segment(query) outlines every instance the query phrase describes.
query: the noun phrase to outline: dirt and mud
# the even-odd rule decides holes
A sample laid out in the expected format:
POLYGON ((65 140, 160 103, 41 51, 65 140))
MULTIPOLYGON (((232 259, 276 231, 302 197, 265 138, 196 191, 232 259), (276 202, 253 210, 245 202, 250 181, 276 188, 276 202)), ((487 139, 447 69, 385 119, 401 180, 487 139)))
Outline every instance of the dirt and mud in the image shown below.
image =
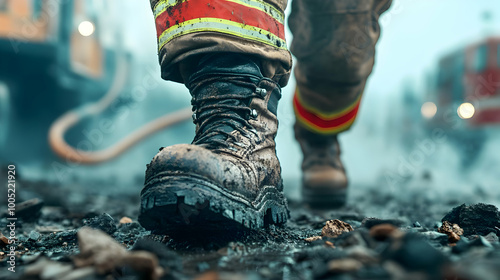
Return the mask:
MULTIPOLYGON (((291 217, 285 227, 271 227, 265 230, 236 232, 230 231, 213 233, 194 229, 175 236, 154 235, 142 228, 137 222, 139 203, 139 192, 118 190, 107 195, 97 190, 91 191, 83 185, 73 184, 69 186, 44 182, 19 181, 19 201, 26 201, 19 209, 16 233, 16 273, 9 271, 8 238, 0 235, 0 279, 285 279, 500 279, 500 214, 496 206, 478 203, 492 198, 480 193, 476 197, 457 194, 437 195, 421 189, 404 189, 404 193, 374 188, 353 186, 347 207, 334 210, 313 210, 297 201, 289 201, 291 217)), ((8 218, 2 214, 0 221, 0 232, 7 236, 8 218)), ((2 205, 0 210, 4 213, 7 207, 2 205)))

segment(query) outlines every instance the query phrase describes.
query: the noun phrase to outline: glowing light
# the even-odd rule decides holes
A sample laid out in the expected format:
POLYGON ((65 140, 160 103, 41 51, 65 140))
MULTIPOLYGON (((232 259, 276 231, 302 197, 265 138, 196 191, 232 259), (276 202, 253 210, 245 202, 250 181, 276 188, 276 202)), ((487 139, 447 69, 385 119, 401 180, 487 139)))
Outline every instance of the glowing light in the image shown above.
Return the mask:
POLYGON ((427 102, 423 104, 421 108, 421 112, 422 116, 428 119, 430 119, 434 117, 436 115, 437 111, 437 105, 432 102, 427 102))
POLYGON ((458 116, 463 119, 469 119, 473 117, 475 113, 475 109, 473 105, 470 103, 463 103, 458 107, 457 112, 458 116))
POLYGON ((94 33, 95 29, 94 25, 92 22, 88 21, 83 21, 79 24, 78 29, 78 30, 81 35, 86 37, 91 35, 94 33))

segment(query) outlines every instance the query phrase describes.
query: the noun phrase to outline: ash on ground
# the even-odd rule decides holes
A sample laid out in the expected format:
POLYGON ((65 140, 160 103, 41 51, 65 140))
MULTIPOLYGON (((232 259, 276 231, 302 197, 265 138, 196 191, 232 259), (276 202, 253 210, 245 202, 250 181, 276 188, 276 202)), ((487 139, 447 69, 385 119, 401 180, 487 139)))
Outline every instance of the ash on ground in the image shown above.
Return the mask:
MULTIPOLYGON (((215 233, 195 231, 184 232, 179 236, 166 236, 154 235, 142 228, 137 222, 139 205, 138 193, 117 192, 108 196, 98 192, 75 192, 75 186, 70 188, 45 182, 22 181, 23 195, 19 198, 25 201, 19 211, 16 246, 16 273, 8 272, 7 239, 0 235, 0 279, 324 279, 500 279, 500 212, 494 205, 478 203, 481 198, 457 195, 443 196, 431 196, 424 192, 408 192, 405 196, 373 189, 351 194, 348 205, 340 209, 324 211, 313 210, 295 201, 289 201, 291 217, 285 227, 272 227, 261 231, 215 233)), ((6 234, 8 219, 4 215, 0 220, 0 232, 6 234)))

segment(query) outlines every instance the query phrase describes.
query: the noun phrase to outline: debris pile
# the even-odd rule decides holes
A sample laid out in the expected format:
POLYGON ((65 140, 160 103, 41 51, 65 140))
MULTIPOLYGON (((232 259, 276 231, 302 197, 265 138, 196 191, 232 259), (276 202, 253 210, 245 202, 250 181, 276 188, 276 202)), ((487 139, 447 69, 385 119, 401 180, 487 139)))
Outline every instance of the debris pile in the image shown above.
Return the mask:
MULTIPOLYGON (((12 274, 6 270, 6 257, 0 253, 0 279, 197 279, 290 279, 310 279, 321 278, 344 279, 500 279, 500 215, 496 206, 484 204, 463 205, 453 208, 457 203, 426 200, 417 196, 411 199, 419 203, 403 203, 396 198, 370 195, 356 201, 356 205, 329 211, 312 211, 297 202, 290 202, 291 218, 284 228, 272 226, 265 230, 221 233, 191 232, 178 236, 154 235, 143 229, 136 221, 138 204, 136 193, 132 197, 114 196, 97 198, 76 200, 82 204, 61 202, 43 197, 25 204, 33 217, 19 220, 16 244, 17 274, 12 274)), ((10 239, 0 233, 0 249, 4 251, 10 239)), ((8 223, 5 217, 0 222, 0 231, 8 223)))

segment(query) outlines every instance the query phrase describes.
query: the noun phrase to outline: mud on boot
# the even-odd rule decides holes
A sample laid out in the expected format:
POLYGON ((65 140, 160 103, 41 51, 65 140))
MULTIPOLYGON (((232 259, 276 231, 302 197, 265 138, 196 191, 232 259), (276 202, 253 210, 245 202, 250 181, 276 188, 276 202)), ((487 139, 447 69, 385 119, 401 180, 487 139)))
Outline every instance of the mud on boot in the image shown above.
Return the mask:
POLYGON ((162 149, 147 167, 145 185, 141 193, 141 210, 139 221, 145 228, 157 233, 167 233, 185 229, 192 226, 199 230, 227 230, 233 228, 259 229, 271 224, 284 224, 289 216, 286 200, 283 193, 280 165, 275 150, 275 138, 278 126, 277 113, 278 101, 281 97, 281 89, 274 81, 263 77, 258 65, 249 57, 235 54, 221 54, 204 57, 200 62, 198 70, 191 75, 187 84, 192 96, 193 118, 196 128, 196 135, 192 143, 172 146, 162 149))

